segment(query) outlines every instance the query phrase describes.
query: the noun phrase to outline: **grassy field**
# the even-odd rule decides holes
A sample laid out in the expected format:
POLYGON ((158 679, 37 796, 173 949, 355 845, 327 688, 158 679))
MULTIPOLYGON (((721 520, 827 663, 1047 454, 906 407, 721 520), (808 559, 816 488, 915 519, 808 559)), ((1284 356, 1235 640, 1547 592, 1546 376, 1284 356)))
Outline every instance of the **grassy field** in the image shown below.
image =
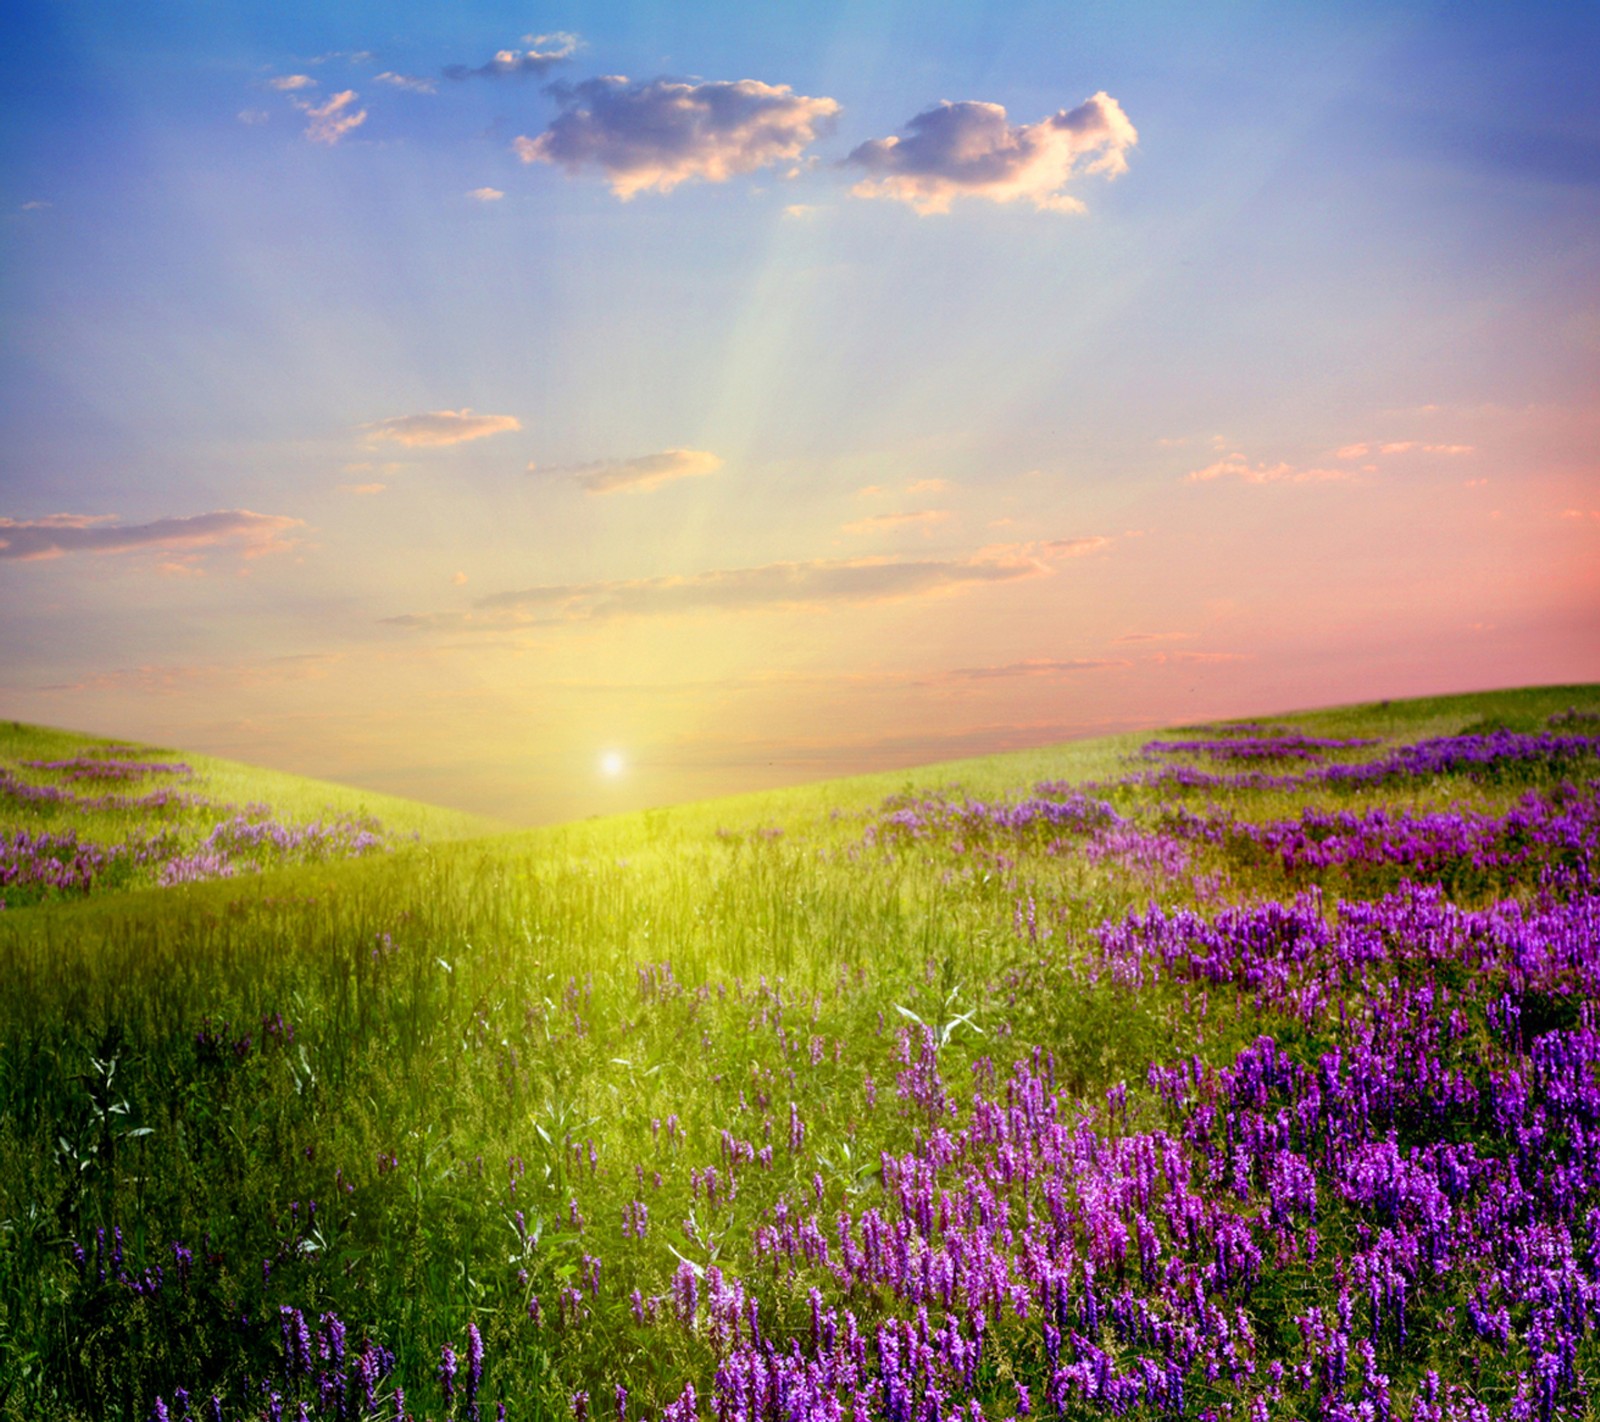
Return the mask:
POLYGON ((1600 687, 1561 687, 1353 707, 1071 745, 540 830, 505 834, 467 817, 181 754, 0 723, 0 845, 8 855, 0 916, 0 1416, 31 1419, 350 1418, 884 1419, 895 1422, 1046 1416, 1593 1417, 1600 1297, 1600 896, 1600 687))

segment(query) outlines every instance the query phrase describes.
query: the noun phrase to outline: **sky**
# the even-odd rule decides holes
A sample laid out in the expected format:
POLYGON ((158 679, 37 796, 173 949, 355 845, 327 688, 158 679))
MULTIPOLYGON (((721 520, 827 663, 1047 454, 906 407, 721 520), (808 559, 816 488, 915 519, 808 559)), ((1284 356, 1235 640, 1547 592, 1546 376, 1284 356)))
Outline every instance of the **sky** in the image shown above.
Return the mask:
POLYGON ((220 755, 535 824, 1194 720, 1498 686, 1600 679, 1600 9, 1557 3, 898 3, 238 3, 18 0, 0 74, 0 715, 220 755))

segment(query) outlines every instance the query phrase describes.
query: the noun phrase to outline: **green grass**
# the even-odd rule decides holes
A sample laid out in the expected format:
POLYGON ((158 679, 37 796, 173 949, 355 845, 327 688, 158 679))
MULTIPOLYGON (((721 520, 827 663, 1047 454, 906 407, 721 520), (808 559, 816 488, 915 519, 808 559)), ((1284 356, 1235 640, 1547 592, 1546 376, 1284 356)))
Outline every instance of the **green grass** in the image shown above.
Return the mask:
MULTIPOLYGON (((283 819, 304 822, 340 815, 380 820, 393 835, 432 841, 483 836, 506 827, 493 819, 167 747, 152 746, 11 721, 0 721, 0 766, 29 783, 48 783, 60 778, 27 766, 28 761, 59 761, 124 749, 141 760, 189 765, 194 776, 153 776, 140 784, 140 791, 168 787, 193 792, 224 807, 266 803, 283 819)), ((111 810, 88 812, 35 805, 23 810, 0 799, 0 826, 75 826, 83 836, 112 843, 145 826, 145 817, 133 812, 111 810)), ((101 794, 127 788, 114 786, 95 787, 101 794)))
MULTIPOLYGON (((1193 1053, 1224 1061, 1260 1027, 1244 1010, 1218 1010, 1198 1034, 1192 1001, 1169 988, 1129 1005, 1074 974, 1075 950, 1091 927, 1148 899, 1146 880, 1038 848, 959 872, 935 850, 861 851, 866 819, 889 795, 1014 798, 1039 781, 1112 781, 1146 737, 1130 735, 516 833, 441 810, 172 751, 138 750, 192 764, 204 795, 236 804, 266 802, 285 819, 371 814, 409 841, 382 855, 209 883, 64 899, 0 913, 0 1417, 140 1420, 176 1386, 238 1388, 277 1358, 277 1309, 331 1310, 393 1349, 417 1414, 443 1407, 433 1376, 440 1349, 476 1321, 489 1348, 487 1396, 507 1398, 514 1417, 567 1416, 570 1393, 628 1378, 639 1411, 652 1413, 710 1365, 704 1338, 632 1325, 628 1293, 664 1294, 681 1257, 746 1269, 749 1235, 777 1199, 821 1178, 830 1209, 871 1194, 880 1152, 908 1148, 916 1125, 894 1108, 896 1032, 913 1015, 945 1031, 941 1068, 954 1087, 1037 1046, 1056 1053, 1062 1090, 1092 1106, 1117 1082, 1138 1086, 1147 1063, 1193 1053), (178 1240, 197 1257, 191 1288, 147 1299, 82 1277, 69 1248, 120 1227, 131 1271, 167 1262, 178 1240), (719 1162, 723 1130, 774 1149, 776 1163, 730 1203, 708 1207, 690 1172, 719 1162), (581 1324, 549 1322, 591 1253, 603 1259, 604 1284, 581 1324), (1031 895, 1051 913, 1048 943, 1015 932, 1014 905, 1031 895), (624 1208, 647 1198, 653 1227, 643 1240, 620 1232, 624 1208), (807 1129, 800 1150, 787 1146, 791 1103, 807 1129), (540 1329, 527 1318, 535 1294, 548 1318, 540 1329)), ((1600 687, 1559 687, 1340 708, 1264 719, 1314 734, 1412 740, 1489 724, 1533 731, 1567 708, 1600 711, 1600 687)), ((80 755, 103 741, 0 722, 0 764, 80 755)), ((1444 784, 1415 791, 1417 803, 1507 803, 1516 794, 1444 784)), ((85 837, 117 838, 139 830, 132 816, 103 813, 75 820, 85 837)), ((763 1316, 803 1325, 804 1295, 771 1290, 763 1316)), ((1276 791, 1251 802, 1259 817, 1296 813, 1305 795, 1276 791)), ((1234 873, 1226 896, 1281 893, 1279 882, 1234 873)), ((1180 884, 1170 901, 1201 902, 1180 884)))

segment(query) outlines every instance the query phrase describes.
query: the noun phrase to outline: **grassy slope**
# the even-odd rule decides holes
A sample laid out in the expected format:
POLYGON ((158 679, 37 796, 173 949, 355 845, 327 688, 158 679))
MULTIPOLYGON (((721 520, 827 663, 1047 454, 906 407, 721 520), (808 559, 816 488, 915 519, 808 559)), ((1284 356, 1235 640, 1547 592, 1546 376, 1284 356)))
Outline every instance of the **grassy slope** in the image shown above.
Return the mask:
MULTIPOLYGON (((138 759, 189 764, 195 773, 192 779, 161 778, 160 783, 195 792, 224 805, 268 804, 283 819, 303 822, 340 815, 377 818, 393 834, 431 841, 464 838, 492 833, 505 826, 490 818, 203 755, 11 721, 0 721, 0 765, 16 768, 27 779, 26 761, 71 759, 112 747, 129 750, 138 759)), ((87 837, 124 828, 116 815, 110 812, 75 821, 87 837)), ((8 815, 0 810, 0 825, 8 815)))
MULTIPOLYGON (((0 1416, 146 1416, 153 1391, 225 1366, 238 1339, 200 1313, 167 1335, 119 1296, 82 1298, 62 1245, 116 1222, 139 1260, 156 1259, 168 1240, 210 1238, 222 1263, 210 1286, 234 1308, 330 1307, 387 1338, 422 1403, 440 1343, 483 1319, 496 1391, 524 1403, 514 1416, 564 1413, 565 1389, 625 1376, 656 1406, 706 1359, 663 1336, 630 1334, 619 1295, 585 1329, 554 1335, 518 1331, 527 1290, 551 1300, 580 1240, 561 1230, 568 1199, 580 1198, 611 1279, 661 1293, 689 1240, 671 1226, 693 1210, 687 1171, 718 1160, 719 1130, 757 1131, 744 1095, 794 1099, 811 1124, 813 1160, 787 1162, 772 1188, 804 1182, 819 1161, 835 1191, 857 1189, 857 1163, 905 1144, 905 1128, 859 1098, 864 1067, 889 1091, 897 1005, 938 1022, 970 1009, 992 1032, 1003 1018, 1016 1040, 1055 1051, 1065 1091, 1085 1099, 1197 1045, 1184 1002, 1110 1003, 1019 943, 1011 928, 1014 886, 988 874, 952 880, 935 859, 908 852, 862 867, 847 858, 866 813, 892 794, 958 790, 982 799, 1025 793, 1036 780, 1111 780, 1144 736, 1125 736, 473 840, 425 843, 370 859, 169 890, 102 896, 0 914, 0 1367, 0 1416), (259 1262, 291 1235, 290 1201, 339 1201, 349 1186, 346 1212, 327 1220, 317 1252, 279 1260, 269 1286, 258 1284, 259 1262), (618 1238, 616 1221, 640 1159, 666 1174, 650 1244, 618 1238), (226 1023, 259 1039, 245 1058, 197 1056, 196 1036, 226 1023), (518 1257, 506 1225, 514 1204, 550 1230, 549 1246, 518 1257), (637 965, 669 962, 689 997, 644 992, 637 965), (149 1135, 122 1141, 96 1102, 119 1098, 149 1135), (295 1025, 294 1050, 270 1049, 254 1024, 278 1012, 295 1025), (848 1070, 792 1055, 809 1035, 842 1046, 848 1070), (649 1122, 679 1115, 687 1144, 677 1156, 658 1147, 649 1122), (589 1175, 561 1145, 594 1140, 603 1166, 589 1175), (520 1194, 506 1197, 508 1161, 528 1163, 520 1194), (1007 974, 1031 974, 1006 1003, 1007 974)), ((1262 718, 1323 734, 1418 738, 1488 724, 1532 730, 1565 709, 1600 710, 1600 686, 1500 692, 1262 718)), ((467 829, 460 816, 399 818, 378 796, 328 802, 329 788, 188 758, 216 793, 308 807, 361 808, 434 839, 467 829)), ((1143 886, 1080 865, 1051 861, 1063 939, 1135 905, 1143 886)), ((738 1239, 765 1200, 756 1181, 721 1237, 738 1239)), ((988 1042, 958 1031, 952 1043, 952 1081, 988 1042)), ((1223 1060, 1240 1042, 1219 1022, 1204 1050, 1223 1060)), ((32 732, 39 755, 67 754, 72 744, 32 732)))
MULTIPOLYGON (((1183 730, 1166 731, 1132 733, 859 776, 520 833, 503 841, 529 846, 545 842, 568 853, 633 852, 652 844, 697 840, 721 827, 779 825, 791 831, 819 829, 833 814, 870 810, 892 794, 965 794, 981 800, 1011 797, 1046 779, 1078 784, 1113 779, 1127 770, 1126 758, 1146 741, 1183 730)), ((1534 731, 1543 729, 1548 717, 1571 709, 1594 710, 1600 702, 1600 687, 1556 686, 1361 704, 1245 719, 1298 728, 1309 735, 1414 740, 1457 733, 1475 727, 1534 731)))

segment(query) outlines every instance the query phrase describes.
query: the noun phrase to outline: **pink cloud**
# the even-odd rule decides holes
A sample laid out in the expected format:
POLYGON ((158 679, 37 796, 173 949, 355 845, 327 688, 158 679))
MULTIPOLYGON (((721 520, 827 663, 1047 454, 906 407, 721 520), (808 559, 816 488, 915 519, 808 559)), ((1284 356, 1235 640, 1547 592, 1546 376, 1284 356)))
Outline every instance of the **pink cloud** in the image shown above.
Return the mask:
POLYGON ((932 526, 948 521, 951 516, 950 511, 929 509, 872 515, 844 526, 842 532, 859 535, 874 533, 909 526, 919 526, 926 532, 931 530, 932 526))
POLYGON ((404 615, 385 620, 398 626, 445 629, 495 629, 508 625, 567 623, 633 616, 714 611, 734 612, 764 609, 813 609, 838 605, 886 603, 949 594, 980 587, 1051 575, 1054 562, 1108 547, 1109 538, 1089 537, 992 546, 964 558, 905 560, 876 557, 783 563, 632 580, 536 586, 482 597, 467 614, 404 615))
POLYGON ((1470 454, 1476 452, 1475 447, 1469 445, 1428 443, 1412 440, 1385 443, 1379 446, 1379 453, 1387 455, 1415 452, 1450 455, 1470 454))
POLYGON ((1281 482, 1300 483, 1347 479, 1352 476, 1348 470, 1320 468, 1299 468, 1283 462, 1272 465, 1251 465, 1242 453, 1235 451, 1207 466, 1191 471, 1186 477, 1186 482, 1207 482, 1232 478, 1251 485, 1281 482))
POLYGON ((359 95, 353 90, 345 90, 330 97, 323 104, 315 106, 304 100, 294 100, 295 106, 305 113, 309 121, 304 133, 309 141, 330 146, 337 144, 343 136, 366 121, 367 110, 349 111, 359 95))
POLYGON ((521 430, 520 420, 510 415, 479 415, 464 407, 460 411, 444 410, 391 418, 365 425, 367 443, 394 442, 407 447, 444 447, 471 441, 504 432, 521 430))
POLYGON ((168 553, 211 548, 229 547, 249 558, 289 547, 288 530, 304 526, 302 520, 241 510, 220 510, 192 516, 160 519, 144 524, 125 525, 116 522, 116 516, 60 514, 26 522, 0 517, 0 559, 35 561, 76 553, 110 554, 149 548, 168 553))
MULTIPOLYGON (((600 460, 543 470, 547 474, 571 475, 591 494, 606 494, 624 491, 648 491, 682 478, 705 476, 721 468, 724 460, 710 451, 675 448, 622 460, 600 460)), ((530 473, 537 468, 529 464, 530 473)))
POLYGON ((943 680, 965 681, 1025 678, 1036 679, 1053 679, 1093 671, 1127 667, 1132 664, 1125 659, 1075 659, 1059 660, 1030 658, 1004 665, 958 668, 943 674, 943 680))

